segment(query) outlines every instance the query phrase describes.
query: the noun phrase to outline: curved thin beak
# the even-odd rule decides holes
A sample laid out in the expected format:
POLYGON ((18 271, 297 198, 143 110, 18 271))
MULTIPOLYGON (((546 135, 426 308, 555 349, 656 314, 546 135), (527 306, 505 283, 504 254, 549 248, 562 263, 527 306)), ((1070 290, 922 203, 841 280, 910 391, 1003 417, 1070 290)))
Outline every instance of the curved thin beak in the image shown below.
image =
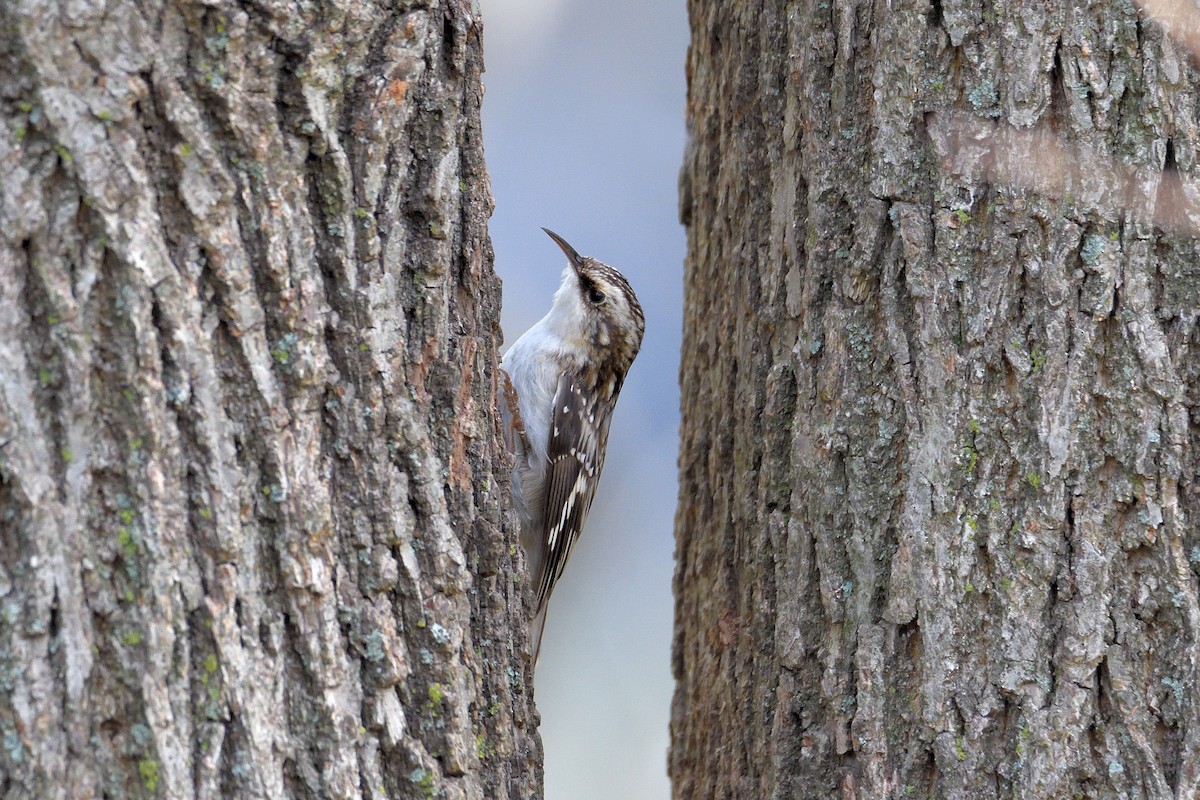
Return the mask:
POLYGON ((567 257, 573 268, 578 272, 583 268, 583 258, 578 254, 576 250, 561 237, 547 228, 543 227, 542 229, 548 236, 554 240, 567 257))

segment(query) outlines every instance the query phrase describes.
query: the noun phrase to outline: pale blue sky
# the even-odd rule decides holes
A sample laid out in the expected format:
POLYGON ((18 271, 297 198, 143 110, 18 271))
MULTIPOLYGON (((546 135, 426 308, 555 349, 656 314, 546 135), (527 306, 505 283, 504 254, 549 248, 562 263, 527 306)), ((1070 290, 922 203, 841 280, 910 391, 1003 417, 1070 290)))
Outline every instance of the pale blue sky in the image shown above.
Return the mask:
POLYGON ((681 327, 683 231, 678 222, 676 185, 683 147, 684 63, 687 41, 686 9, 682 0, 482 0, 485 63, 484 142, 497 207, 490 226, 496 253, 496 268, 504 282, 504 331, 509 344, 547 311, 564 262, 559 250, 539 229, 549 226, 580 251, 622 269, 637 292, 646 312, 646 339, 625 385, 613 424, 604 476, 587 526, 552 602, 536 683, 545 751, 547 800, 667 800, 666 765, 670 697, 671 588, 678 423, 678 359, 681 327))

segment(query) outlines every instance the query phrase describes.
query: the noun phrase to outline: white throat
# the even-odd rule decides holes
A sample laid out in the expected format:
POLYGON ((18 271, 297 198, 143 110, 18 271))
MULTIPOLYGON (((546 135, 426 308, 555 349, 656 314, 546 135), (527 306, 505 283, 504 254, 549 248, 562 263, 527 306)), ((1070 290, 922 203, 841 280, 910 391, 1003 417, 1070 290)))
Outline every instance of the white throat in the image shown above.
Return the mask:
POLYGON ((569 264, 564 270, 561 283, 555 294, 551 309, 538 324, 547 334, 559 340, 561 348, 565 351, 581 354, 586 352, 586 344, 580 336, 586 329, 585 311, 579 291, 578 276, 569 264))

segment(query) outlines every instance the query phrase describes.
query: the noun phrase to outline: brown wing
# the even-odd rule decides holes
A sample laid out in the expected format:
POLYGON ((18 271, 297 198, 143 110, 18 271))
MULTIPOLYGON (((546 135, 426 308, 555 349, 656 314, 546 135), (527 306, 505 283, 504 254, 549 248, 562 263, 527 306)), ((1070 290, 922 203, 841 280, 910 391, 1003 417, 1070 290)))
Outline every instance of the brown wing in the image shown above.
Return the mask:
POLYGON ((593 500, 598 478, 603 464, 602 431, 608 420, 597 417, 594 400, 590 403, 575 375, 564 375, 559 381, 555 395, 547 453, 548 458, 544 497, 543 533, 545 545, 545 565, 537 591, 537 609, 542 611, 555 584, 561 575, 571 549, 577 540, 593 500))

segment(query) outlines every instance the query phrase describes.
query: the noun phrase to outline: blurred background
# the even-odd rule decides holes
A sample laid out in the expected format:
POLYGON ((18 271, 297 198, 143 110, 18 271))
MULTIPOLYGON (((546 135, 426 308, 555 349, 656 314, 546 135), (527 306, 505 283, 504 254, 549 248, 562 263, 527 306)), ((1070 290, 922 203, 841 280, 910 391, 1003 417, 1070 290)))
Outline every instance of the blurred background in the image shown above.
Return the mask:
POLYGON ((580 252, 622 269, 638 294, 646 315, 646 338, 622 392, 613 423, 604 474, 585 531, 554 594, 536 679, 548 800, 664 800, 670 796, 665 767, 671 693, 670 646, 673 617, 671 590, 678 422, 677 375, 681 327, 684 232, 678 221, 676 184, 684 143, 684 64, 688 34, 684 1, 482 0, 485 62, 484 143, 497 208, 489 226, 504 287, 503 323, 506 346, 547 312, 566 259, 539 227, 553 228, 580 252))

